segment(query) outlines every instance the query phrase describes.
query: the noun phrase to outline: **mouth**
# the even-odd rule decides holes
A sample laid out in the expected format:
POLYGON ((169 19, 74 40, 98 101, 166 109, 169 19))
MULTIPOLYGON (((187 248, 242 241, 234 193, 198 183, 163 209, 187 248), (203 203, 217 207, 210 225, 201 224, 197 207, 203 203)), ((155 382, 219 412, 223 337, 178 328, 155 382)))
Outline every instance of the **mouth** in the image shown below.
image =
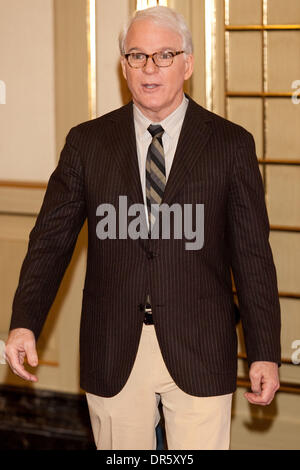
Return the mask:
POLYGON ((152 84, 144 83, 146 84, 142 84, 142 88, 147 91, 154 91, 158 89, 161 85, 154 83, 150 83, 152 84))

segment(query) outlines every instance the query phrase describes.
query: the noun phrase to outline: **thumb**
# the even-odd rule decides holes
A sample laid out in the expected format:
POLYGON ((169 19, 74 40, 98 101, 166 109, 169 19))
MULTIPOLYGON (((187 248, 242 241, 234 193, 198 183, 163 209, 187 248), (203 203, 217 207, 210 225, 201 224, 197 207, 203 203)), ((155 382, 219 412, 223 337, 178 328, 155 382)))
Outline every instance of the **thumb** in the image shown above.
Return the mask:
POLYGON ((38 365, 38 357, 35 345, 35 342, 30 341, 32 342, 27 343, 25 347, 26 357, 27 355, 27 361, 30 366, 35 367, 38 365))

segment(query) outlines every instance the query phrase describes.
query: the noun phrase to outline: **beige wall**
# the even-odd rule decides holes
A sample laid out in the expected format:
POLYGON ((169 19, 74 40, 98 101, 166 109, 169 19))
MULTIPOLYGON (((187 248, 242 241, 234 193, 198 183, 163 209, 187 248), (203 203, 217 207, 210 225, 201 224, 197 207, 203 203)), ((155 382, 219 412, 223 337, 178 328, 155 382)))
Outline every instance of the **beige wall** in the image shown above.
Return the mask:
POLYGON ((97 115, 99 116, 118 108, 130 100, 130 94, 127 88, 126 83, 122 76, 119 58, 118 36, 123 24, 130 15, 132 2, 129 0, 112 0, 105 2, 102 0, 96 0, 96 21, 97 27, 96 42, 97 84, 96 88, 97 92, 97 115))
POLYGON ((43 181, 47 181, 55 166, 55 105, 54 82, 54 41, 53 18, 53 0, 8 0, 0 0, 0 29, 1 33, 0 50, 1 63, 0 72, 0 78, 6 85, 6 104, 0 106, 0 130, 1 134, 0 145, 0 179, 43 181))
POLYGON ((87 70, 88 62, 87 27, 87 0, 53 0, 54 22, 55 68, 55 110, 56 138, 56 150, 57 158, 63 145, 67 133, 71 127, 81 122, 89 119, 88 87, 89 87, 87 70))
MULTIPOLYGON (((7 84, 7 105, 0 105, 1 153, 0 180, 14 180, 14 184, 0 183, 0 332, 0 339, 6 339, 14 292, 17 285, 20 267, 27 248, 28 236, 40 207, 45 189, 44 185, 57 160, 67 132, 74 125, 90 118, 89 107, 87 36, 87 0, 26 0, 26 4, 20 0, 0 0, 0 51, 5 73, 0 78, 7 84), (29 56, 29 62, 20 57, 22 51, 29 56), (13 36, 7 23, 15 25, 13 36), (16 55, 10 55, 7 43, 16 55), (11 129, 12 123, 16 129, 12 137, 11 129), (23 65, 16 72, 16 63, 23 65), (34 102, 35 113, 28 113, 32 108, 34 102), (26 88, 27 94, 22 93, 22 86, 26 88), (16 96, 11 95, 11 90, 16 90, 16 96), (17 47, 22 42, 22 50, 17 47)), ((78 393, 78 339, 82 291, 85 269, 86 247, 86 226, 80 235, 75 252, 45 326, 39 345, 40 365, 38 369, 39 383, 32 387, 78 393)), ((234 399, 232 429, 232 449, 247 448, 299 448, 298 435, 300 411, 300 395, 285 388, 279 393, 271 406, 263 409, 250 406, 244 398, 245 383, 241 381, 234 399)), ((101 115, 127 102, 130 95, 120 78, 117 37, 120 26, 132 9, 133 0, 96 0, 96 57, 97 61, 96 102, 97 115, 101 115)), ((269 166, 267 170, 268 188, 266 197, 272 224, 299 226, 299 167, 283 167, 269 166)), ((195 73, 186 89, 201 105, 206 105, 205 0, 171 0, 170 5, 185 15, 192 29, 195 46, 195 73)), ((271 238, 281 291, 299 291, 299 233, 295 232, 286 235, 280 232, 273 232, 271 238)), ((213 55, 213 111, 225 116, 224 0, 215 0, 217 17, 213 55)), ((254 134, 259 158, 263 153, 263 121, 258 98, 236 98, 229 108, 231 118, 244 125, 254 134)), ((299 299, 282 298, 283 320, 283 356, 289 361, 292 353, 291 344, 293 339, 300 339, 299 299)), ((243 14, 249 14, 253 23, 262 19, 252 0, 245 0, 245 9, 240 9, 241 0, 232 0, 231 20, 246 24, 243 14)), ((281 381, 300 385, 300 367, 285 362, 281 369, 281 381)), ((6 366, 0 366, 0 382, 25 386, 24 382, 12 374, 6 366)), ((299 143, 297 129, 293 132, 281 123, 281 129, 295 140, 289 141, 290 158, 296 158, 291 150, 299 143)), ((239 377, 247 378, 242 337, 239 330, 240 344, 239 377)), ((300 113, 300 106, 285 109, 285 123, 288 118, 296 123, 300 113)), ((278 131, 275 125, 268 147, 276 158, 278 131)), ((237 88, 245 82, 235 74, 231 76, 233 85, 237 88)), ((238 56, 233 56, 232 70, 240 73, 238 56)), ((232 53, 239 52, 239 42, 232 44, 232 53)), ((249 54, 257 54, 257 50, 250 45, 249 54)), ((278 142, 286 150, 284 141, 278 142)), ((296 4, 289 0, 290 7, 296 4)))
MULTIPOLYGON (((0 299, 0 339, 6 339, 10 319, 13 296, 17 286, 20 268, 27 249, 28 238, 41 205, 47 180, 55 167, 67 133, 72 126, 89 119, 88 90, 87 15, 87 0, 25 0, 1 0, 1 22, 6 23, 1 30, 0 48, 12 42, 15 49, 9 48, 5 56, 5 71, 10 72, 3 77, 7 85, 7 104, 2 106, 0 118, 6 123, 4 136, 1 120, 1 163, 3 170, 0 177, 0 299), (24 100, 11 102, 11 90, 17 90, 24 80, 27 88, 24 100), (6 142, 11 145, 12 157, 8 158, 6 142), (36 112, 31 113, 31 102, 36 104, 36 112), (20 63, 22 67, 19 71, 15 63, 20 63), (17 36, 13 41, 12 32, 17 36), (16 129, 11 131, 12 123, 16 129)), ((85 268, 86 240, 86 227, 82 231, 72 260, 50 313, 38 345, 40 362, 38 371, 39 381, 36 387, 69 392, 79 392, 78 367, 79 362, 78 339, 82 292, 85 268)), ((1 366, 0 371, 0 382, 25 386, 23 381, 11 373, 7 366, 1 366)))

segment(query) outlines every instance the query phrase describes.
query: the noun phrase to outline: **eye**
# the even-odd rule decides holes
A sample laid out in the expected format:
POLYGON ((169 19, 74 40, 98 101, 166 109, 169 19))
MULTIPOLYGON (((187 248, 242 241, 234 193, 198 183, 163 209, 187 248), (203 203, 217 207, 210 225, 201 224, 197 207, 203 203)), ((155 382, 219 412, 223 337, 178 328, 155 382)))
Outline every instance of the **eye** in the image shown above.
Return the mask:
POLYGON ((163 51, 158 53, 160 59, 167 60, 171 59, 173 57, 173 53, 170 51, 163 51))
POLYGON ((133 60, 139 61, 143 61, 145 59, 145 55, 146 54, 142 53, 136 52, 138 53, 132 53, 131 56, 133 60))

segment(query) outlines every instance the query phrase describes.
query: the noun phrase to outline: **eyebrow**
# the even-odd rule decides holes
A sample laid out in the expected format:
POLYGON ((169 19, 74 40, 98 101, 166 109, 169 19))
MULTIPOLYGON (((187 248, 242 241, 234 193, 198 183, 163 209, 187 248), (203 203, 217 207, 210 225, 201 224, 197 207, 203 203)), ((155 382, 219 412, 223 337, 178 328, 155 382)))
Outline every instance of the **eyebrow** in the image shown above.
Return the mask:
MULTIPOLYGON (((131 47, 133 48, 129 49, 128 53, 135 51, 138 51, 146 54, 146 53, 142 51, 142 48, 136 47, 131 47)), ((172 47, 162 47, 157 50, 161 51, 172 50, 176 50, 176 48, 172 47)))

